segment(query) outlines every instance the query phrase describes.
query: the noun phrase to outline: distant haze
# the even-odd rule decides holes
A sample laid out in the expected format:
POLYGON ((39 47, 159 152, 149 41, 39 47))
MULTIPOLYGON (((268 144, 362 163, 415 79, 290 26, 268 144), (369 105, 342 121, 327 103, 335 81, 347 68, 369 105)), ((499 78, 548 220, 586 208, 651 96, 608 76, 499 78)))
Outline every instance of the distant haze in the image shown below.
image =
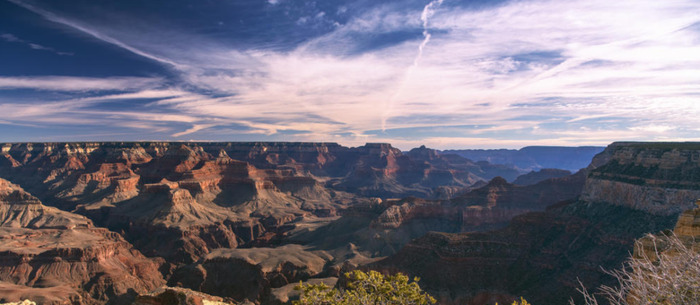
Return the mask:
POLYGON ((574 172, 586 167, 590 164, 593 157, 597 154, 603 151, 605 147, 556 147, 534 146, 532 147, 525 147, 519 150, 502 149, 492 150, 475 149, 473 150, 448 150, 441 152, 444 154, 456 154, 474 161, 488 161, 489 163, 498 164, 513 165, 520 169, 527 171, 536 170, 540 170, 544 168, 554 168, 568 170, 574 172))

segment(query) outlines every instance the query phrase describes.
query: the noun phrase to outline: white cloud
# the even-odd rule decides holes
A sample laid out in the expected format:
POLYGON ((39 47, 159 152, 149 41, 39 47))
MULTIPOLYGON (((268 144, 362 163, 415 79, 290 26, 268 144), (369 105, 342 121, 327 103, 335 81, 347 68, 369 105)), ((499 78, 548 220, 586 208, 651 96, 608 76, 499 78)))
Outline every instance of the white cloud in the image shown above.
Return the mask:
POLYGON ((28 41, 20 38, 10 33, 4 33, 0 34, 0 38, 8 42, 12 42, 25 44, 32 49, 37 50, 49 51, 58 55, 64 55, 71 56, 75 54, 69 52, 64 52, 56 50, 56 49, 39 44, 28 41))
MULTIPOLYGON (((479 144, 516 145, 532 143, 549 144, 601 144, 624 139, 650 139, 649 130, 657 136, 673 137, 677 131, 700 129, 700 121, 689 119, 700 115, 700 41, 688 26, 700 22, 700 3, 692 0, 679 1, 582 0, 578 1, 514 1, 478 10, 434 7, 427 29, 432 35, 422 51, 419 65, 415 65, 416 53, 426 35, 391 46, 355 53, 361 45, 357 38, 372 34, 422 29, 421 11, 406 12, 385 4, 354 18, 330 33, 305 42, 292 51, 239 50, 204 37, 168 29, 154 29, 145 33, 69 19, 30 5, 20 4, 52 20, 69 26, 134 53, 172 66, 189 85, 212 90, 226 97, 211 97, 174 88, 172 92, 146 89, 158 87, 157 81, 141 87, 135 81, 113 79, 72 81, 68 80, 0 78, 0 87, 54 90, 100 90, 120 83, 140 89, 133 97, 149 95, 162 100, 154 105, 179 112, 193 128, 172 133, 174 137, 196 133, 214 125, 239 124, 266 135, 288 130, 306 131, 303 135, 289 137, 316 141, 327 140, 344 142, 385 140, 400 143, 433 143, 437 146, 479 144), (382 129, 385 120, 387 129, 445 126, 454 126, 461 117, 465 123, 503 126, 492 130, 463 131, 461 136, 447 134, 441 137, 391 138, 369 135, 369 131, 382 129), (577 131, 567 127, 603 123, 611 130, 577 131), (399 119, 419 116, 444 117, 448 119, 419 123, 399 119), (528 128, 535 130, 520 140, 509 140, 515 131, 528 128), (151 40, 155 37, 174 37, 175 45, 151 40), (547 121, 560 122, 561 132, 542 123, 547 121), (486 140, 474 134, 490 134, 497 139, 486 140), (640 122, 655 128, 640 128, 640 122), (340 133, 354 136, 336 137, 340 133)), ((174 121, 172 117, 138 115, 140 121, 174 121)))
POLYGON ((38 77, 0 77, 0 90, 5 89, 29 89, 59 91, 89 91, 112 90, 131 90, 151 87, 155 87, 161 84, 162 78, 130 77, 116 77, 102 78, 80 77, 56 76, 40 76, 38 77))

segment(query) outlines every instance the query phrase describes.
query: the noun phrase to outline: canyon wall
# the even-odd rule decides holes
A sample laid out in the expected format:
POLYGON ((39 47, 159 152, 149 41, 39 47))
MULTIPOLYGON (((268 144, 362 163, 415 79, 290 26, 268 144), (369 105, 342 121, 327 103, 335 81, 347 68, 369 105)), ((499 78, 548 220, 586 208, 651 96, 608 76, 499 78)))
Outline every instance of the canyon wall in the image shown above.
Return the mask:
POLYGON ((29 194, 18 186, 0 178, 0 301, 6 302, 30 299, 43 304, 95 303, 130 304, 138 293, 146 292, 164 284, 164 280, 158 270, 160 262, 145 257, 119 235, 106 229, 94 227, 91 221, 85 217, 45 206, 35 197, 29 194))
POLYGON ((522 295, 533 304, 564 304, 572 297, 580 302, 581 296, 576 290, 579 278, 589 289, 601 284, 613 284, 614 280, 601 271, 601 267, 608 269, 619 268, 633 248, 635 240, 649 233, 673 228, 680 212, 691 207, 700 196, 698 185, 700 144, 694 143, 614 143, 594 158, 588 168, 584 187, 579 200, 560 202, 543 211, 515 216, 508 226, 497 231, 478 233, 430 233, 408 244, 396 254, 369 266, 391 272, 400 271, 422 278, 421 284, 444 304, 480 304, 497 302, 508 303, 522 295))
POLYGON ((589 202, 606 202, 612 204, 625 206, 655 214, 666 215, 673 215, 693 207, 696 199, 700 198, 700 145, 693 143, 615 143, 606 149, 594 162, 606 162, 592 171, 586 181, 582 199, 589 202))

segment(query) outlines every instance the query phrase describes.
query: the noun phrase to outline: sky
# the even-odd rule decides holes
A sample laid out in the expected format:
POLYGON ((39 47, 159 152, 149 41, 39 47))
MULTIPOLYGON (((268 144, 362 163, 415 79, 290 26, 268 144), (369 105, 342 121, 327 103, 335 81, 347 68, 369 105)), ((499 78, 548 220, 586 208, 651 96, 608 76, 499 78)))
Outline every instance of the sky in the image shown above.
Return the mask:
POLYGON ((517 148, 530 145, 606 145, 614 141, 700 141, 700 1, 694 0, 525 0, 511 1, 489 0, 329 0, 307 1, 285 0, 70 0, 0 0, 0 142, 93 141, 296 141, 335 142, 352 147, 369 142, 388 142, 403 149, 424 145, 440 149, 479 148, 517 148))

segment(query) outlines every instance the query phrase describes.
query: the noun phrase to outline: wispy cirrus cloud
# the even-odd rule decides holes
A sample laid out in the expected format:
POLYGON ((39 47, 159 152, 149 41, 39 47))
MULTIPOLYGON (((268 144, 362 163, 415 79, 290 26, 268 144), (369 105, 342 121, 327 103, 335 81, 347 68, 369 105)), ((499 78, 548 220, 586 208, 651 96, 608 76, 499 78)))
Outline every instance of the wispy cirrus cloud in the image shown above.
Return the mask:
MULTIPOLYGON (((149 31, 135 31, 127 26, 62 15, 26 1, 12 1, 49 19, 138 55, 170 66, 181 82, 166 95, 160 82, 111 79, 82 80, 82 85, 59 80, 0 78, 0 88, 30 88, 42 90, 103 90, 120 86, 138 91, 131 98, 152 94, 152 109, 177 114, 189 119, 120 113, 111 117, 155 123, 169 122, 185 123, 167 132, 171 137, 206 135, 207 131, 232 125, 248 128, 244 131, 301 140, 328 140, 350 143, 385 140, 400 143, 434 143, 438 146, 494 143, 510 147, 530 144, 604 144, 611 141, 693 137, 691 131, 700 129, 700 123, 688 118, 700 115, 700 35, 696 26, 700 21, 700 3, 691 0, 681 1, 509 1, 498 5, 476 9, 445 2, 443 6, 432 6, 429 24, 423 11, 394 4, 378 5, 356 15, 334 29, 283 51, 267 48, 241 48, 192 31, 167 29, 155 24, 145 24, 149 31), (371 40, 376 36, 385 37, 390 43, 371 40), (416 50, 420 50, 420 64, 416 64, 416 50), (171 37, 168 41, 152 37, 171 37), (465 123, 478 127, 464 128, 465 123)), ((77 105, 71 115, 80 116, 77 105)))
MULTIPOLYGON (((162 79, 157 77, 152 78, 144 77, 107 77, 103 78, 89 77, 49 76, 25 77, 4 77, 0 76, 0 89, 30 89, 50 91, 81 91, 130 90, 160 86, 162 79)), ((125 96, 127 97, 138 98, 135 96, 125 96)), ((153 92, 148 90, 146 93, 153 92)))
POLYGON ((59 51, 53 48, 19 38, 11 33, 4 33, 0 34, 0 38, 6 41, 6 42, 19 43, 26 45, 30 48, 35 50, 39 50, 48 51, 54 53, 58 55, 67 56, 71 56, 75 54, 71 52, 67 52, 59 51))

